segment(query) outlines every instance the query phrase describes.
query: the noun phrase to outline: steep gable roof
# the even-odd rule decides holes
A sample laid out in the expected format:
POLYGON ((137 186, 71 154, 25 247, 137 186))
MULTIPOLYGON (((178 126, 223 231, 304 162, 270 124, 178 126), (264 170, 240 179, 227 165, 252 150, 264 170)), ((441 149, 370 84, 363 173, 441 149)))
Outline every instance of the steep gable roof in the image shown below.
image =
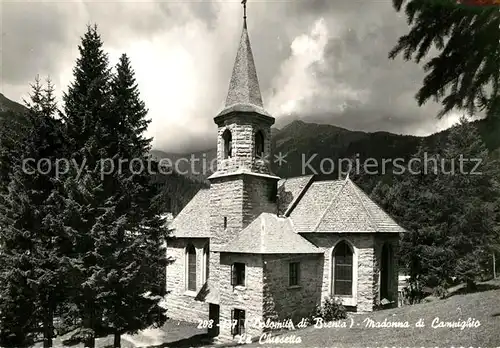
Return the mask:
POLYGON ((399 233, 405 231, 364 192, 349 179, 344 180, 322 181, 312 183, 297 204, 295 208, 291 211, 290 216, 298 233, 318 233, 325 232, 329 233, 358 232, 390 232, 399 233))
POLYGON ((173 220, 171 226, 173 229, 171 237, 183 238, 210 237, 209 221, 210 217, 209 206, 210 193, 209 189, 200 189, 192 199, 173 220))
POLYGON ((287 218, 278 217, 274 214, 267 213, 263 213, 239 233, 231 242, 224 246, 217 251, 239 253, 266 254, 296 254, 321 253, 323 252, 307 240, 295 232, 291 220, 287 218))
POLYGON ((289 215, 293 222, 296 232, 312 232, 324 214, 329 205, 338 193, 343 184, 343 181, 319 181, 317 182, 312 182, 296 205, 291 211, 289 215))

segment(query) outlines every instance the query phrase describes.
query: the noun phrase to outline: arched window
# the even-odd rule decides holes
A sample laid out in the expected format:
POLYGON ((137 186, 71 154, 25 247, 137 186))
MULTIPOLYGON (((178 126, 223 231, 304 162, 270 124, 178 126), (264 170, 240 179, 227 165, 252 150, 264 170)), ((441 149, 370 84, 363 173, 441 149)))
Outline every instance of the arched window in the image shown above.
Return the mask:
POLYGON ((209 246, 210 245, 206 244, 203 250, 203 274, 203 282, 204 284, 207 280, 209 276, 209 246))
POLYGON ((334 280, 333 289, 333 294, 343 296, 352 296, 353 280, 353 253, 350 247, 344 240, 338 243, 333 252, 334 265, 333 269, 334 273, 333 276, 334 280))
POLYGON ((391 244, 385 243, 382 248, 381 260, 380 273, 380 299, 392 300, 391 295, 391 283, 392 251, 391 244))
POLYGON ((232 137, 231 132, 227 129, 226 129, 223 134, 222 137, 224 143, 224 147, 223 158, 226 159, 232 157, 232 137))
POLYGON ((254 154, 256 158, 260 158, 264 157, 264 136, 262 132, 260 130, 255 133, 254 145, 255 143, 255 154, 254 154))
POLYGON ((196 291, 196 252, 195 247, 191 244, 189 244, 186 250, 187 268, 187 290, 194 291, 196 291))

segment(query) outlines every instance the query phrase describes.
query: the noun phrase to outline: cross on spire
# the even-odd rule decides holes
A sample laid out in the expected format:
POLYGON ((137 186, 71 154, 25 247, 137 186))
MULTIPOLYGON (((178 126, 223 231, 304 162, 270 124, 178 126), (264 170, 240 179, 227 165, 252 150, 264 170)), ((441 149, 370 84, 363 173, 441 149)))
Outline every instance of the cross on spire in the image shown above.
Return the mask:
POLYGON ((244 20, 244 24, 246 27, 246 6, 247 0, 242 0, 241 3, 242 5, 243 3, 244 17, 243 15, 244 20))

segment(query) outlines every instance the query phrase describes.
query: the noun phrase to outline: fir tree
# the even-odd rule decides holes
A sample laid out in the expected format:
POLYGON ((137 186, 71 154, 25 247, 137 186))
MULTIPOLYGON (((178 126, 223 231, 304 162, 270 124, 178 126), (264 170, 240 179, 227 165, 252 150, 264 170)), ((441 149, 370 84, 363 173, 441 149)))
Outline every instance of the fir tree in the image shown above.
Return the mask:
POLYGON ((109 150, 113 145, 111 137, 114 131, 112 117, 110 110, 110 70, 108 66, 108 58, 102 49, 103 44, 95 26, 89 26, 79 47, 80 55, 73 71, 75 79, 64 96, 65 143, 66 158, 72 161, 72 169, 65 178, 66 209, 70 217, 66 219, 67 227, 75 237, 76 250, 72 257, 71 262, 74 272, 74 281, 72 295, 72 301, 81 320, 81 327, 76 336, 83 339, 86 346, 93 348, 95 344, 95 339, 102 314, 102 308, 96 288, 96 278, 101 271, 99 263, 101 258, 96 251, 96 242, 105 231, 96 228, 96 222, 105 211, 105 202, 109 191, 110 183, 101 181, 100 174, 101 160, 110 154, 109 150), (80 167, 80 173, 75 169, 80 167))
POLYGON ((437 156, 429 152, 424 146, 420 146, 416 154, 412 157, 414 165, 408 166, 403 174, 394 178, 392 187, 378 185, 371 196, 386 209, 407 231, 402 237, 399 259, 403 270, 407 272, 410 277, 410 284, 412 300, 417 302, 421 297, 424 287, 435 288, 444 288, 444 281, 449 275, 447 262, 450 253, 439 240, 442 240, 441 229, 446 220, 446 216, 441 212, 440 207, 444 199, 436 188, 435 184, 438 173, 438 165, 437 156))
POLYGON ((500 190, 498 179, 498 161, 488 155, 488 151, 481 139, 477 129, 463 118, 460 124, 451 129, 445 149, 443 153, 444 162, 447 166, 446 170, 453 173, 442 176, 442 190, 446 198, 442 207, 448 218, 446 231, 448 235, 447 242, 454 252, 454 276, 458 281, 466 283, 470 289, 474 288, 475 282, 490 273, 483 266, 485 260, 490 258, 492 250, 491 246, 498 245, 500 222, 497 207, 500 190))
POLYGON ((472 115, 478 110, 483 110, 490 119, 498 119, 500 114, 500 63, 498 58, 500 54, 500 13, 497 6, 469 6, 468 1, 444 0, 393 0, 394 7, 399 12, 404 6, 410 29, 409 33, 401 37, 398 43, 388 55, 392 58, 403 52, 405 60, 413 60, 418 63, 428 55, 431 46, 436 47, 439 53, 427 61, 424 68, 427 73, 420 91, 415 95, 420 106, 431 98, 442 102, 443 108, 439 116, 455 108, 468 110, 472 115))
POLYGON ((55 185, 55 164, 61 150, 62 142, 60 122, 54 116, 56 109, 53 87, 49 79, 47 87, 44 91, 38 77, 33 86, 31 102, 27 103, 29 110, 27 114, 28 131, 16 153, 19 157, 11 159, 12 167, 7 193, 1 197, 0 230, 1 243, 3 247, 0 278, 2 302, 1 306, 3 339, 6 345, 22 345, 28 343, 39 329, 38 326, 41 322, 45 348, 52 346, 53 326, 53 317, 57 307, 62 301, 63 290, 61 284, 65 274, 64 269, 60 264, 61 250, 66 244, 63 229, 52 228, 55 221, 49 211, 50 201, 55 185))
MULTIPOLYGON (((461 124, 452 128, 442 153, 432 156, 434 170, 425 172, 421 175, 405 175, 397 179, 391 187, 378 185, 372 195, 408 232, 403 235, 400 258, 404 268, 410 276, 410 282, 417 300, 423 287, 431 288, 440 295, 445 295, 447 287, 458 282, 465 282, 471 290, 476 281, 490 272, 486 266, 495 247, 499 245, 499 222, 498 199, 500 195, 498 181, 499 175, 498 164, 488 153, 474 125, 462 120, 461 124), (481 160, 482 165, 476 168, 477 160, 481 160)), ((425 161, 421 150, 414 157, 425 161)))
POLYGON ((145 138, 143 133, 148 124, 146 108, 141 100, 128 58, 123 55, 113 77, 107 66, 107 58, 102 49, 102 43, 95 27, 90 27, 82 40, 81 55, 74 70, 75 80, 65 97, 65 113, 68 156, 84 167, 79 178, 74 172, 67 176, 65 187, 68 202, 65 213, 67 227, 75 237, 76 252, 71 262, 75 276, 72 300, 75 304, 76 313, 82 318, 82 326, 75 337, 83 340, 88 347, 94 347, 96 335, 111 333, 115 334, 115 346, 119 346, 121 333, 132 333, 154 324, 162 324, 166 318, 164 312, 158 304, 164 293, 164 286, 158 283, 159 270, 165 272, 166 260, 164 244, 165 230, 160 219, 160 210, 157 200, 158 193, 147 170, 153 163, 149 162, 150 139, 145 138))
POLYGON ((149 122, 146 118, 148 110, 140 99, 138 89, 128 57, 122 54, 112 81, 112 112, 121 121, 117 124, 116 141, 115 170, 109 175, 115 182, 115 193, 108 203, 108 209, 100 222, 100 228, 108 231, 98 243, 103 250, 99 254, 108 256, 103 261, 106 276, 102 277, 100 285, 101 296, 104 302, 106 325, 115 336, 114 347, 120 347, 120 337, 122 333, 134 333, 155 324, 160 326, 166 319, 163 309, 158 304, 165 294, 164 285, 159 283, 166 266, 166 251, 164 245, 166 233, 160 217, 159 193, 152 179, 150 170, 157 170, 155 163, 149 160, 150 139, 145 138, 143 134, 149 122))

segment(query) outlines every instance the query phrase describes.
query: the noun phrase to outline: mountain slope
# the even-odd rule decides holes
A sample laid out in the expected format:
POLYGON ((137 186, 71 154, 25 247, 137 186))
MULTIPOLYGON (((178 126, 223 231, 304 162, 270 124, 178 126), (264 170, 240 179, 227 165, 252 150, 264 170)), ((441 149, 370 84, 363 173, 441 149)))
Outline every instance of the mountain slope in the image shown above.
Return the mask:
POLYGON ((4 95, 0 93, 0 127, 18 127, 20 123, 22 124, 24 120, 22 116, 21 117, 22 113, 26 111, 26 107, 5 97, 4 95))
MULTIPOLYGON (((359 131, 353 131, 331 125, 308 123, 301 121, 294 121, 280 130, 274 129, 272 140, 275 155, 283 155, 285 161, 280 165, 276 162, 276 157, 272 158, 272 166, 275 173, 279 176, 284 178, 317 173, 320 177, 329 178, 337 178, 344 175, 347 171, 347 160, 350 159, 353 167, 359 166, 359 170, 351 172, 352 178, 369 193, 379 180, 391 181, 394 161, 407 164, 421 143, 427 146, 430 151, 441 149, 448 134, 447 130, 424 137, 405 135, 399 135, 387 132, 378 132, 370 133, 359 131), (369 165, 375 162, 379 165, 369 165), (339 174, 339 165, 342 170, 339 174)), ((215 169, 204 171, 203 164, 209 163, 216 157, 216 148, 205 151, 185 154, 177 154, 154 150, 155 156, 159 158, 167 158, 187 171, 187 175, 200 181, 204 181, 215 169), (191 164, 192 170, 187 169, 191 164)), ((482 120, 475 122, 488 148, 498 156, 500 152, 500 124, 482 120)))

